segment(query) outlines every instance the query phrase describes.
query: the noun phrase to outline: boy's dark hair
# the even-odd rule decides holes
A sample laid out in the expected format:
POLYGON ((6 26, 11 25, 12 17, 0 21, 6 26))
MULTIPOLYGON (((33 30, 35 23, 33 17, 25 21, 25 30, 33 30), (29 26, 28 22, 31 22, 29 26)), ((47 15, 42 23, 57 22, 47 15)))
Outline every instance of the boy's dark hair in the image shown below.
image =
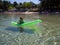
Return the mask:
POLYGON ((24 18, 20 17, 21 20, 24 20, 22 19, 24 18))

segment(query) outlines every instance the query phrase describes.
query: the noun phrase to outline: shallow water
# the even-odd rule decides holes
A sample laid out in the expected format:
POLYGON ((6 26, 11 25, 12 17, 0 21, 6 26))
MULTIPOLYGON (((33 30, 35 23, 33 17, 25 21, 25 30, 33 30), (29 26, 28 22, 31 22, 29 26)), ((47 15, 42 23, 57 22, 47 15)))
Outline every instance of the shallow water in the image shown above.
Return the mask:
MULTIPOLYGON (((57 34, 59 37, 60 33, 60 16, 56 15, 51 16, 53 15, 50 16, 49 14, 48 16, 44 15, 16 15, 12 14, 14 15, 0 14, 0 45, 49 45, 49 42, 50 44, 50 45, 54 45, 55 44, 54 40, 56 37, 57 34), (19 17, 23 17, 25 22, 34 21, 32 20, 40 19, 44 22, 40 23, 39 23, 35 25, 31 26, 29 26, 33 28, 31 30, 29 27, 25 27, 23 32, 22 32, 17 28, 19 27, 15 27, 11 25, 11 22, 14 21, 18 21, 19 19, 19 17), (53 39, 53 43, 52 41, 53 39), (50 42, 50 41, 51 41, 52 42, 50 42), (46 42, 48 43, 45 43, 46 42)), ((57 44, 57 43, 56 42, 56 44, 57 44)))

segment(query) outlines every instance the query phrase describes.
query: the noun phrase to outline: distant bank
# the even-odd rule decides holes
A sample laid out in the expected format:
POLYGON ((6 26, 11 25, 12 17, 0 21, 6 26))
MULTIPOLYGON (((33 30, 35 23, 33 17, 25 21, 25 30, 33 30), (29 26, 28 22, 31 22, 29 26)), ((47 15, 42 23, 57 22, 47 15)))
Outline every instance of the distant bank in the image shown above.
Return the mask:
POLYGON ((21 14, 39 14, 39 12, 27 12, 29 11, 23 12, 10 12, 6 11, 4 12, 0 12, 0 14, 18 14, 16 15, 21 14))

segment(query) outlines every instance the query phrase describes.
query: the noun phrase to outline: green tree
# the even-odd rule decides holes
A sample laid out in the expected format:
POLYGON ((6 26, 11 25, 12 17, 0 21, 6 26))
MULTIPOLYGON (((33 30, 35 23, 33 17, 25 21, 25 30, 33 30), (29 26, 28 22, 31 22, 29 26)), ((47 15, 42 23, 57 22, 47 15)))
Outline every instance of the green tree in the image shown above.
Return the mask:
POLYGON ((31 8, 32 7, 32 3, 30 2, 24 2, 23 5, 24 8, 31 8))
POLYGON ((21 6, 22 4, 20 1, 19 5, 21 6))
POLYGON ((38 0, 42 3, 40 3, 40 8, 42 11, 46 11, 44 10, 52 12, 53 10, 53 12, 56 11, 60 11, 60 5, 59 7, 60 3, 60 0, 38 0))
POLYGON ((9 4, 9 2, 7 1, 3 1, 3 2, 2 6, 4 11, 8 10, 9 4))
POLYGON ((9 3, 9 5, 8 9, 13 9, 14 8, 13 3, 12 5, 10 1, 9 3))
POLYGON ((14 7, 16 8, 18 5, 19 4, 15 1, 13 4, 14 7))
POLYGON ((0 0, 0 9, 2 9, 2 0, 0 0))
POLYGON ((23 4, 20 2, 19 5, 20 10, 21 9, 23 4))

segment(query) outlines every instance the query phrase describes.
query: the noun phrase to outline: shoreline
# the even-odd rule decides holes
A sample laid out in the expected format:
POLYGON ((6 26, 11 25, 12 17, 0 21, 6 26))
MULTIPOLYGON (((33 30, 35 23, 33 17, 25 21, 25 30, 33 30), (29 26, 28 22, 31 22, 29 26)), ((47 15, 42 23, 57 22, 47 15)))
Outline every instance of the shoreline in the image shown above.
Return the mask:
POLYGON ((22 14, 39 14, 39 12, 10 12, 4 11, 6 12, 0 12, 0 14, 17 14, 15 15, 22 14))
POLYGON ((0 12, 0 14, 3 14, 14 15, 12 14, 17 15, 32 15, 43 14, 54 15, 60 15, 60 12, 56 13, 58 12, 53 13, 55 12, 49 13, 45 13, 33 12, 27 12, 29 11, 23 12, 18 12, 20 11, 16 12, 14 11, 12 12, 6 11, 4 12, 0 12))

